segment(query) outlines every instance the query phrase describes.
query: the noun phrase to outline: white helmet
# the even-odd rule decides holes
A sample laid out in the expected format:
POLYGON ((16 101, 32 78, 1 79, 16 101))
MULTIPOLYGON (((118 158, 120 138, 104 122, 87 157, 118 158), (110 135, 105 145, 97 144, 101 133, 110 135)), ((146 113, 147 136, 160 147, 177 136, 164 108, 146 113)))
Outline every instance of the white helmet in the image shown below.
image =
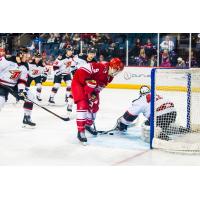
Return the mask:
POLYGON ((150 93, 151 91, 149 87, 145 85, 143 86, 141 86, 140 91, 140 95, 144 95, 150 93))

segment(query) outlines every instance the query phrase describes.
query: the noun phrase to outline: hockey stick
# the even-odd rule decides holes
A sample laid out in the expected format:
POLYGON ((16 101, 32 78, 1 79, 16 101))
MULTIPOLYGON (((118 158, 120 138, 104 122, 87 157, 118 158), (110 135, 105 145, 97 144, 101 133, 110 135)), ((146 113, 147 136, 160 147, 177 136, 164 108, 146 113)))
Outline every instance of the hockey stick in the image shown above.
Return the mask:
MULTIPOLYGON (((118 122, 122 116, 118 118, 117 121, 116 125, 111 129, 106 131, 99 131, 99 135, 104 135, 106 134, 115 135, 111 132, 116 131, 117 131, 117 128, 118 122)), ((128 125, 128 129, 129 128, 136 126, 137 121, 135 122, 131 123, 133 124, 128 125)))
POLYGON ((118 120, 120 120, 120 119, 122 116, 118 118, 117 121, 117 122, 113 128, 109 130, 105 131, 99 131, 99 135, 103 135, 107 134, 114 135, 110 133, 114 132, 113 131, 117 130, 118 120))
MULTIPOLYGON (((63 120, 64 121, 69 121, 70 120, 69 116, 68 118, 64 118, 60 116, 48 109, 42 106, 41 106, 35 102, 31 100, 26 97, 24 97, 23 101, 27 100, 28 101, 32 102, 34 104, 50 113, 55 116, 63 120)), ((15 91, 11 88, 7 86, 4 85, 0 85, 3 87, 8 90, 9 90, 10 93, 16 98, 17 98, 17 95, 15 91)))
POLYGON ((96 128, 95 122, 94 113, 93 112, 91 113, 93 122, 93 127, 95 132, 98 132, 96 128))
POLYGON ((63 120, 64 121, 68 121, 71 119, 68 117, 66 118, 62 117, 48 109, 42 106, 41 106, 35 102, 27 98, 23 99, 31 102, 41 108, 55 116, 63 120))

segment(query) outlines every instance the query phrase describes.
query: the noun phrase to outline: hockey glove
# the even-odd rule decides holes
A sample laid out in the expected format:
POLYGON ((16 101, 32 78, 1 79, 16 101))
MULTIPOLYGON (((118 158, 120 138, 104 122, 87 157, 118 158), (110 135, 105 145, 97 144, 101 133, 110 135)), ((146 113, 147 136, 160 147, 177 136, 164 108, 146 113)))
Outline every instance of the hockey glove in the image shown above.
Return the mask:
POLYGON ((94 102, 98 100, 98 98, 96 94, 94 93, 92 93, 88 95, 89 101, 90 102, 94 102))
POLYGON ((98 111, 99 107, 99 95, 94 93, 94 92, 88 95, 89 105, 89 110, 90 112, 95 113, 98 111))
POLYGON ((27 92, 25 90, 21 89, 18 91, 17 99, 20 100, 25 100, 27 97, 27 92))
POLYGON ((45 74, 41 76, 41 83, 45 82, 47 79, 47 75, 45 74))
POLYGON ((89 95, 93 93, 95 88, 96 88, 97 84, 95 80, 87 80, 86 83, 85 88, 84 86, 85 94, 87 94, 89 95))

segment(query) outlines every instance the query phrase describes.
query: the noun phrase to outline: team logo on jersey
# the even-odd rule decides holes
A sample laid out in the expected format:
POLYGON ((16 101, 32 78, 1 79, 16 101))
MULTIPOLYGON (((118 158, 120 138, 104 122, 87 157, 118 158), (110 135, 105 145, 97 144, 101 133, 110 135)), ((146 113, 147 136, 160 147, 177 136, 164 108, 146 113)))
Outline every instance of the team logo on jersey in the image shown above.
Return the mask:
POLYGON ((54 65, 58 65, 58 63, 60 62, 56 61, 52 64, 54 65))
POLYGON ((104 71, 102 72, 106 74, 108 71, 108 69, 106 68, 103 70, 104 71))
POLYGON ((96 73, 100 70, 98 69, 93 69, 93 72, 96 73))
POLYGON ((21 72, 20 70, 9 70, 9 71, 11 74, 10 79, 14 80, 18 78, 20 76, 21 72))
POLYGON ((33 69, 32 71, 32 75, 36 75, 39 74, 40 70, 36 69, 37 70, 33 69))
POLYGON ((70 67, 72 62, 70 61, 68 62, 66 62, 66 66, 67 68, 70 67))

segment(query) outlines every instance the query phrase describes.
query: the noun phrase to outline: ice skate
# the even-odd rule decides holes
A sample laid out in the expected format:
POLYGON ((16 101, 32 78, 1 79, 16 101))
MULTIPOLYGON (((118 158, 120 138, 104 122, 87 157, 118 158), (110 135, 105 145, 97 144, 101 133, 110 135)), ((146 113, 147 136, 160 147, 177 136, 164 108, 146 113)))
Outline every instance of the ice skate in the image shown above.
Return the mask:
POLYGON ((48 103, 49 101, 49 105, 55 105, 55 102, 53 97, 50 97, 48 103))
POLYGON ((32 122, 31 117, 28 115, 24 115, 23 123, 22 127, 25 128, 35 128, 36 127, 36 123, 32 122))
POLYGON ((78 132, 77 138, 78 138, 80 142, 84 145, 87 145, 87 139, 85 135, 85 132, 78 132))

